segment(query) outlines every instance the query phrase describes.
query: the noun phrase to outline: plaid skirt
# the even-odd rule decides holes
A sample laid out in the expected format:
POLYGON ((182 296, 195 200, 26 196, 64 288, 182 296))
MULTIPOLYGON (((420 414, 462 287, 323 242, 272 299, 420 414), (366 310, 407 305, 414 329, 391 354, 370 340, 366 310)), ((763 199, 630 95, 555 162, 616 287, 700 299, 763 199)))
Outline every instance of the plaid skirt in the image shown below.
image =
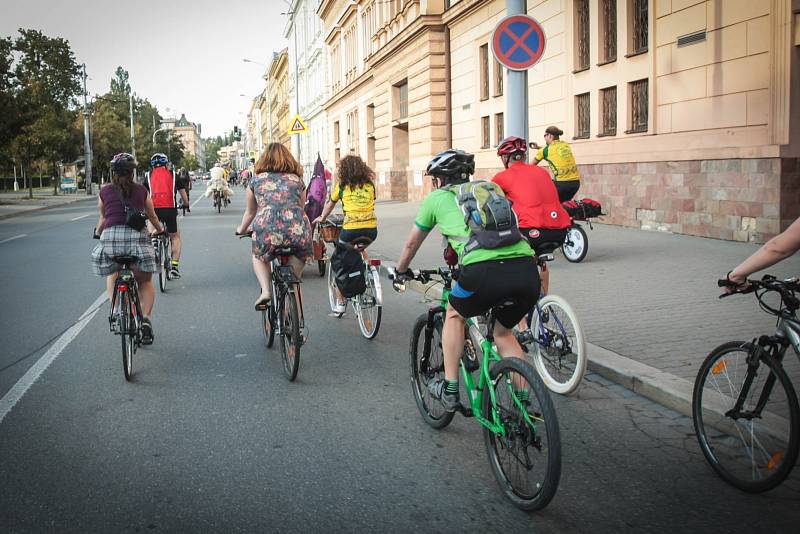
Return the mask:
POLYGON ((125 225, 119 225, 104 229, 100 237, 100 241, 92 251, 91 257, 93 272, 100 276, 107 276, 120 270, 121 266, 113 260, 114 256, 129 255, 139 257, 139 262, 132 267, 143 272, 157 272, 157 267, 154 249, 146 233, 137 231, 125 225))

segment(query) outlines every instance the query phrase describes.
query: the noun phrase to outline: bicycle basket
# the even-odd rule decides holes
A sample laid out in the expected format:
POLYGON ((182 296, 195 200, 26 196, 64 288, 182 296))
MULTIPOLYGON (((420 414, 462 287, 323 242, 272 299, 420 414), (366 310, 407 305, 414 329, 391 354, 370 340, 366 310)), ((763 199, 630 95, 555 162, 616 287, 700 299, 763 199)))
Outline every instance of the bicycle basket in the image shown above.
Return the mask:
POLYGON ((342 229, 343 217, 334 215, 329 218, 326 222, 320 224, 320 234, 325 242, 332 243, 337 242, 342 229))

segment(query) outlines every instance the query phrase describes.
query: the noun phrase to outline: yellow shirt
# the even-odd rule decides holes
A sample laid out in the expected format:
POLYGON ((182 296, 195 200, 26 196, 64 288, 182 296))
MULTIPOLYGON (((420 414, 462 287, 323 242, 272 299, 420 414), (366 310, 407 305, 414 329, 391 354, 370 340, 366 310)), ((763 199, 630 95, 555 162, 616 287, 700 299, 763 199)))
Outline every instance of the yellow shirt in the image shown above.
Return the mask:
POLYGON ((343 222, 343 229, 347 230, 371 228, 377 228, 377 220, 375 216, 374 209, 376 195, 374 186, 371 182, 364 185, 353 188, 349 186, 342 187, 337 184, 333 187, 330 198, 333 203, 341 200, 345 218, 343 222))
POLYGON ((569 144, 568 143, 558 140, 552 142, 550 145, 540 148, 535 157, 537 163, 543 160, 547 161, 551 169, 555 181, 573 181, 580 180, 580 174, 569 144))

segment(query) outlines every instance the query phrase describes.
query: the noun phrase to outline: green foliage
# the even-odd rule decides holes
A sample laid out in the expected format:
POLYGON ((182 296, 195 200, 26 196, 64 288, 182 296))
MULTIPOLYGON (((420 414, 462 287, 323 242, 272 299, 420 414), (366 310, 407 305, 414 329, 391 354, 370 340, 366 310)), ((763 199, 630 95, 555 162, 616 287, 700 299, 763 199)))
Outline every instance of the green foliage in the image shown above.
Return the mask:
POLYGON ((110 85, 110 93, 115 96, 121 98, 128 98, 130 94, 131 90, 129 82, 129 72, 119 65, 115 72, 115 78, 112 79, 110 85))
POLYGON ((219 159, 217 153, 220 148, 228 144, 224 138, 220 136, 212 138, 208 138, 204 140, 204 146, 206 162, 206 168, 210 169, 219 159))
POLYGON ((186 168, 187 170, 192 171, 199 169, 199 163, 195 155, 190 153, 184 156, 182 166, 186 168))

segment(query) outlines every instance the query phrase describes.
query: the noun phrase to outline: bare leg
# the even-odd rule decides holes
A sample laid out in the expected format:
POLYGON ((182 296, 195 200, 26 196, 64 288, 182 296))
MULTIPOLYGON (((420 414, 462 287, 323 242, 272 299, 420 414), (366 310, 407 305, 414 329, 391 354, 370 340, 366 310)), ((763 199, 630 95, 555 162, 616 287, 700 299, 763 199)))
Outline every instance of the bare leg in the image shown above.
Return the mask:
POLYGON ((494 340, 498 350, 498 353, 503 357, 519 357, 523 352, 521 347, 513 334, 512 330, 506 328, 499 323, 496 323, 494 331, 494 340))
POLYGON ((107 291, 109 296, 109 300, 113 298, 114 284, 118 276, 118 273, 114 273, 106 277, 107 291))
POLYGON ((181 236, 180 231, 174 234, 170 234, 171 243, 172 245, 172 260, 179 261, 181 256, 182 244, 181 236))
POLYGON ((270 263, 262 261, 253 255, 252 260, 253 269, 261 289, 259 300, 266 298, 271 298, 271 267, 270 263))
POLYGON ((154 304, 155 296, 155 289, 152 280, 152 273, 142 272, 137 271, 135 275, 139 288, 139 298, 142 309, 142 313, 145 317, 149 317, 151 315, 154 304))
POLYGON ((465 320, 449 303, 446 312, 446 319, 443 329, 442 340, 442 344, 444 355, 445 379, 451 381, 458 381, 458 372, 459 358, 463 352, 465 340, 464 338, 465 320))

